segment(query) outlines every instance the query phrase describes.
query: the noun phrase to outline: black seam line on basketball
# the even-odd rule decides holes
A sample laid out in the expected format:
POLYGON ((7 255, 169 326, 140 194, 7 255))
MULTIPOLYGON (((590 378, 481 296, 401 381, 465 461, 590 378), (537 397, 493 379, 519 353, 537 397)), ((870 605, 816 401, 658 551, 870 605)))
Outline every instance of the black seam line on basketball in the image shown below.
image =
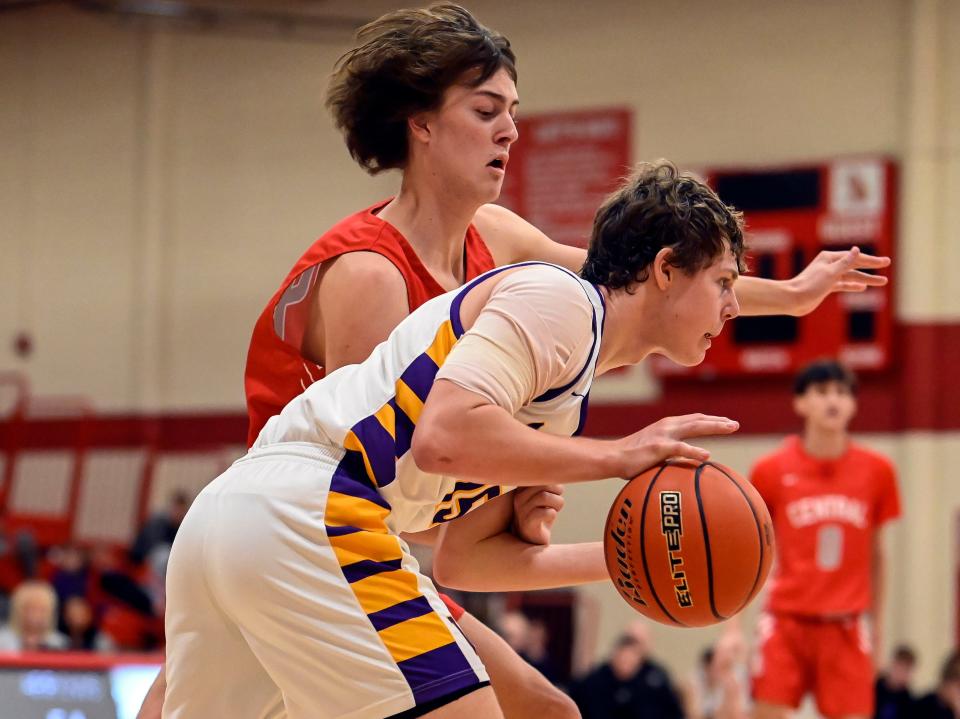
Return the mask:
POLYGON ((667 609, 658 596, 651 577, 645 552, 645 527, 647 510, 649 499, 655 483, 668 465, 664 464, 657 472, 651 481, 645 495, 641 510, 640 541, 640 554, 648 587, 654 599, 665 615, 669 618, 676 624, 682 626, 688 626, 687 624, 676 619, 667 609))
POLYGON ((706 560, 708 592, 710 607, 712 613, 716 619, 722 621, 727 618, 719 613, 716 607, 714 584, 714 575, 712 561, 712 554, 708 528, 700 488, 700 480, 703 469, 709 464, 703 463, 696 470, 694 476, 694 486, 698 509, 700 517, 706 560))
POLYGON ((758 537, 760 554, 755 579, 752 587, 746 598, 736 610, 734 614, 743 610, 746 606, 754 597, 755 592, 757 591, 764 560, 764 543, 762 527, 755 508, 749 497, 737 481, 722 467, 712 463, 708 463, 729 479, 743 496, 754 518, 758 533, 758 537))

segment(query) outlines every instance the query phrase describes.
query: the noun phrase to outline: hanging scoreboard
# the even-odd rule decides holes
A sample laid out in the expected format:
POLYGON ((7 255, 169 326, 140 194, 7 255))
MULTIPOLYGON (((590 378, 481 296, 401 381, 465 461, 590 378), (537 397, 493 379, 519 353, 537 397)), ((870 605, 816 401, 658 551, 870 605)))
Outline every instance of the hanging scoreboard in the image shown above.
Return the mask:
MULTIPOLYGON (((896 165, 885 157, 842 158, 816 165, 742 170, 711 170, 701 173, 724 201, 744 211, 747 226, 748 262, 751 274, 770 279, 788 279, 801 272, 822 250, 844 250, 856 245, 865 253, 893 256, 897 199, 896 165)), ((826 356, 836 357, 857 371, 883 370, 890 366, 892 358, 893 308, 891 284, 884 288, 871 288, 861 293, 837 293, 827 297, 818 309, 806 316, 741 317, 728 324, 723 333, 713 341, 705 361, 696 368, 682 368, 661 357, 654 358, 653 367, 660 375, 724 376, 791 373, 809 361, 826 356)))

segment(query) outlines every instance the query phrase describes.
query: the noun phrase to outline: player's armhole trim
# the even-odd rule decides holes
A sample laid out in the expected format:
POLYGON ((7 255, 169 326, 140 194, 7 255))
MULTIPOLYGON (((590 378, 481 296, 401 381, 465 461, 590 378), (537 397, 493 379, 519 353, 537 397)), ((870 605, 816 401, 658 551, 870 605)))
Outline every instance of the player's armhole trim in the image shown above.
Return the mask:
MULTIPOLYGON (((460 309, 465 296, 479 283, 503 271, 519 267, 540 265, 556 269, 568 275, 577 281, 590 303, 592 312, 592 327, 593 341, 587 359, 576 376, 572 380, 561 387, 550 389, 532 400, 536 402, 544 402, 559 396, 573 387, 583 376, 586 371, 594 361, 599 337, 597 329, 597 313, 593 300, 582 283, 582 279, 568 269, 549 263, 537 261, 528 261, 500 267, 483 274, 473 280, 461 289, 452 302, 450 308, 450 320, 456 339, 460 338, 464 332, 460 314, 460 309)), ((597 286, 593 285, 604 312, 603 320, 605 320, 605 301, 602 293, 597 286)))

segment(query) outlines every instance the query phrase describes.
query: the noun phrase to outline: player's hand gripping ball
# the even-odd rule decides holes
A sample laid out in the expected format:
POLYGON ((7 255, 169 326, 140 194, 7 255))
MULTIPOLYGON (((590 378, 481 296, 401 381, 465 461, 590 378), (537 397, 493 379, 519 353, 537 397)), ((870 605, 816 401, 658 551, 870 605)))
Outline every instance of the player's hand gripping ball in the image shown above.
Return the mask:
POLYGON ((762 498, 750 483, 725 466, 710 462, 673 461, 654 467, 628 482, 617 496, 608 515, 604 539, 606 564, 612 581, 623 598, 644 616, 668 625, 694 627, 714 624, 737 614, 756 596, 767 578, 774 554, 774 537, 770 515, 762 498))

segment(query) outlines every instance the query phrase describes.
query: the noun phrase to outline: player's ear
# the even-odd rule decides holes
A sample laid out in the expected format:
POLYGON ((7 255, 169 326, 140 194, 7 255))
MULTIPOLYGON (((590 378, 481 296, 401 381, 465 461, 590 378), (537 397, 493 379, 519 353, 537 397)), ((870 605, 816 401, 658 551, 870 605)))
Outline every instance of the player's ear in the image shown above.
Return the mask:
POLYGON ((428 112, 421 112, 410 116, 407 120, 407 126, 409 135, 412 140, 423 143, 428 143, 431 136, 431 131, 430 122, 433 116, 428 112))
POLYGON ((806 405, 804 401, 804 395, 800 394, 795 394, 793 397, 793 409, 796 415, 802 417, 806 417, 806 405))
POLYGON ((673 253, 673 249, 664 246, 657 254, 652 264, 652 275, 655 282, 659 289, 664 290, 668 289, 672 283, 678 269, 669 263, 673 253))

